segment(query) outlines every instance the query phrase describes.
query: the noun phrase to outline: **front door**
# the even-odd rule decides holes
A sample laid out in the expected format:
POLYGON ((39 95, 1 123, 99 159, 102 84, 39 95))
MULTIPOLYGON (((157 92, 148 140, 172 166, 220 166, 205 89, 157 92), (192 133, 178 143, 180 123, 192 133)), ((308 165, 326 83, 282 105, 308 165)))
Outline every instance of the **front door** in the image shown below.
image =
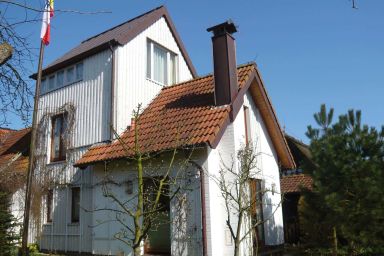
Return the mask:
MULTIPOLYGON (((147 238, 145 242, 145 253, 152 255, 171 255, 171 239, 170 206, 169 190, 166 186, 162 192, 160 198, 158 206, 156 213, 151 215, 151 227, 148 233, 147 238)), ((144 207, 145 211, 149 211, 148 206, 152 204, 155 200, 158 189, 158 183, 152 179, 149 179, 144 181, 144 189, 146 197, 147 205, 144 207)))

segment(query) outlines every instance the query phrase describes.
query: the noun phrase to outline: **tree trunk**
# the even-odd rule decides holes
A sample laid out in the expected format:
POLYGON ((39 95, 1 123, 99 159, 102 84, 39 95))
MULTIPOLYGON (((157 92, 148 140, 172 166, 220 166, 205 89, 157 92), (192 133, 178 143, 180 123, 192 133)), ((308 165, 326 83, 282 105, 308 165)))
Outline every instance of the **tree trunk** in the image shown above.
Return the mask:
POLYGON ((333 256, 337 256, 338 252, 338 248, 337 233, 336 227, 334 225, 333 230, 332 240, 333 248, 333 256))
POLYGON ((240 243, 237 241, 235 241, 234 256, 239 256, 240 254, 240 243))
POLYGON ((139 247, 134 248, 134 256, 141 256, 141 246, 137 246, 139 247))
POLYGON ((7 43, 8 42, 4 42, 0 44, 0 66, 4 64, 9 58, 11 58, 13 51, 13 50, 12 46, 7 43))

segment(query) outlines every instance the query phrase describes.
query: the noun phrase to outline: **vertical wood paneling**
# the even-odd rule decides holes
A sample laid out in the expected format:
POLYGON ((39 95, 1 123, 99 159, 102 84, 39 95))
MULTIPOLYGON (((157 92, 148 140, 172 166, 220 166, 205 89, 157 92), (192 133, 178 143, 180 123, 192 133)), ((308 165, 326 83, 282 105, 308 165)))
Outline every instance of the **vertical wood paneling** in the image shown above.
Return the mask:
POLYGON ((116 52, 117 70, 115 95, 116 93, 116 114, 114 122, 114 126, 119 133, 123 132, 130 123, 132 112, 140 102, 145 107, 157 94, 161 90, 162 86, 146 78, 146 54, 147 40, 148 38, 174 52, 178 55, 178 59, 179 81, 190 80, 192 76, 177 44, 164 18, 163 17, 124 46, 117 48, 116 52))
POLYGON ((88 145, 109 139, 109 132, 105 124, 109 122, 110 116, 103 113, 109 113, 110 105, 111 69, 111 52, 108 50, 90 57, 84 60, 84 79, 81 81, 41 96, 39 106, 39 118, 48 113, 53 113, 65 104, 73 104, 76 110, 75 117, 76 123, 74 129, 73 136, 72 147, 79 147, 88 145))

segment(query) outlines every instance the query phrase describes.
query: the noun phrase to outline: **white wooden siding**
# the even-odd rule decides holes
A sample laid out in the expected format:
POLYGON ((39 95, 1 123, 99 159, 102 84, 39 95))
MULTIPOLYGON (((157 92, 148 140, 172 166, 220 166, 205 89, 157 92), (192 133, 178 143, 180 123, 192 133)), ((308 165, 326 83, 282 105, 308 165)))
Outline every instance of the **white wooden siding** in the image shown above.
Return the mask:
POLYGON ((125 45, 117 48, 116 51, 115 90, 115 97, 114 126, 119 134, 125 130, 130 123, 133 111, 140 102, 143 108, 156 96, 163 86, 146 78, 147 77, 147 40, 148 38, 168 49, 178 55, 178 61, 179 81, 183 81, 191 79, 192 75, 164 18, 161 18, 125 45))
POLYGON ((110 116, 111 60, 111 50, 106 50, 90 57, 84 60, 83 80, 48 93, 41 96, 39 103, 39 110, 38 121, 45 114, 52 114, 65 104, 72 104, 75 108, 75 125, 72 134, 72 143, 71 147, 78 147, 90 145, 102 141, 108 140, 110 136, 109 122, 110 116))
MULTIPOLYGON (((260 155, 257 160, 258 167, 261 169, 261 173, 255 174, 257 178, 261 178, 264 182, 265 190, 271 190, 271 185, 276 184, 276 193, 268 192, 264 194, 263 214, 265 219, 268 219, 264 225, 265 235, 265 241, 267 245, 277 245, 283 243, 283 229, 282 210, 280 206, 281 199, 280 188, 278 158, 267 130, 259 112, 253 101, 251 96, 248 91, 244 97, 244 105, 249 108, 251 135, 255 149, 255 153, 260 155)), ((233 255, 233 244, 226 243, 225 234, 227 227, 225 222, 226 218, 226 210, 224 207, 224 202, 217 185, 214 181, 210 180, 206 182, 206 199, 207 223, 208 255, 233 255)), ((212 149, 208 148, 208 157, 207 164, 209 175, 217 176, 222 164, 231 165, 236 156, 236 152, 244 146, 245 142, 245 124, 243 108, 241 108, 234 121, 226 129, 216 149, 212 149)), ((243 244, 241 255, 250 255, 249 246, 243 244)), ((237 168, 237 161, 233 167, 237 168)), ((250 243, 252 241, 244 241, 250 243)))
MULTIPOLYGON (((73 252, 91 252, 92 237, 90 225, 91 225, 91 214, 84 210, 90 209, 92 200, 92 190, 89 185, 91 182, 91 170, 88 168, 83 170, 72 166, 73 162, 77 161, 86 151, 88 147, 84 147, 73 151, 69 156, 68 163, 51 164, 47 166, 45 171, 49 172, 63 185, 54 187, 53 214, 52 223, 44 224, 42 230, 41 237, 39 243, 42 250, 55 250, 73 252), (71 224, 71 187, 74 186, 80 187, 81 194, 80 197, 80 221, 76 224, 71 224)), ((43 206, 42 211, 43 223, 46 223, 46 210, 43 206)))

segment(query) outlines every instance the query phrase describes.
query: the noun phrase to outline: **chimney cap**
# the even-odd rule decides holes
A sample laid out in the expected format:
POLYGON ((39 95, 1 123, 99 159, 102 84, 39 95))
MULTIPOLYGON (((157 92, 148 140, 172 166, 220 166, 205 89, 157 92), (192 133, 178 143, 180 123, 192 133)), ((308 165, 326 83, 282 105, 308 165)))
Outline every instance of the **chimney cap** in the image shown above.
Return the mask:
POLYGON ((236 26, 235 25, 231 19, 228 20, 222 23, 211 27, 206 30, 209 32, 213 32, 214 36, 217 36, 222 35, 226 33, 232 34, 236 32, 237 32, 236 26))

